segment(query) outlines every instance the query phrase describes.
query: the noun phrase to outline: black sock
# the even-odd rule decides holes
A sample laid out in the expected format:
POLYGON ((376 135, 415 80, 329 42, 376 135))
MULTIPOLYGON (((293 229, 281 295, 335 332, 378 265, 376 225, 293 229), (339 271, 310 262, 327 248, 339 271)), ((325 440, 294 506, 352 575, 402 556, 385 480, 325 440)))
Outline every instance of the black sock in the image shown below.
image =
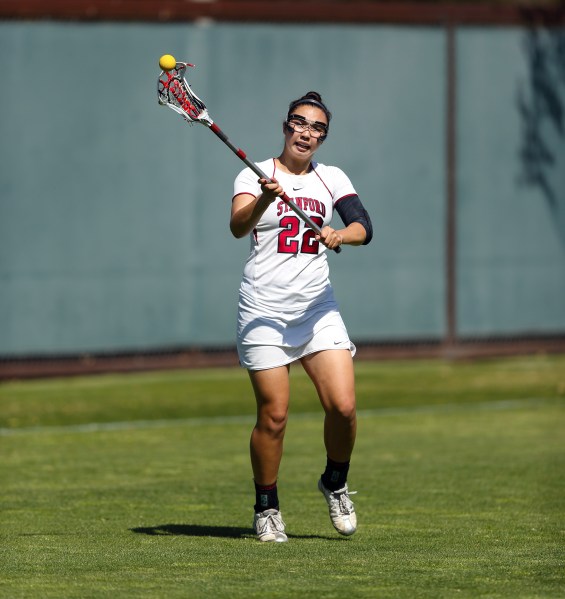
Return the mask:
POLYGON ((255 482, 256 502, 254 508, 256 513, 259 513, 269 509, 279 509, 279 503, 277 491, 277 484, 276 482, 270 485, 259 485, 255 482))
POLYGON ((344 487, 346 483, 350 462, 335 462, 328 457, 325 472, 321 475, 322 482, 326 488, 332 491, 335 491, 344 487))

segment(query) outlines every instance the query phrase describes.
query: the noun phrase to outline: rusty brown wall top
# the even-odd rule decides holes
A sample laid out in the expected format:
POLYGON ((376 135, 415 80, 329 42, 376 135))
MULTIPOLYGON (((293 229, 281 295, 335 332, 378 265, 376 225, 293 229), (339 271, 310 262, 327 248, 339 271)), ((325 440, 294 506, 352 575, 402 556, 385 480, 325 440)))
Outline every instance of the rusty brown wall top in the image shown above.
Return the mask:
POLYGON ((0 0, 0 19, 37 20, 41 19, 87 21, 170 22, 213 20, 228 22, 327 23, 374 23, 416 25, 427 25, 451 23, 474 25, 522 25, 526 24, 553 25, 565 24, 565 2, 561 1, 516 5, 508 3, 468 2, 457 3, 425 2, 388 2, 365 0, 344 1, 340 0, 200 0, 0 0))

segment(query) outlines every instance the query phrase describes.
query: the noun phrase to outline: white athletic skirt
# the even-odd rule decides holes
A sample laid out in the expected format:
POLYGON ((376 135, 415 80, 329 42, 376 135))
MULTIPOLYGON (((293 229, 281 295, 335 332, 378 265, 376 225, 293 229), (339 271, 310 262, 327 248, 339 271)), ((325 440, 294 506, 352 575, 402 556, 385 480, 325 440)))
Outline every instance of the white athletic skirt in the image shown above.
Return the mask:
POLYGON ((348 349, 354 357, 356 350, 355 345, 351 342, 335 301, 322 303, 301 313, 279 312, 266 315, 255 308, 242 302, 241 296, 238 313, 237 348, 241 366, 251 370, 263 370, 286 365, 312 353, 324 350, 348 349))

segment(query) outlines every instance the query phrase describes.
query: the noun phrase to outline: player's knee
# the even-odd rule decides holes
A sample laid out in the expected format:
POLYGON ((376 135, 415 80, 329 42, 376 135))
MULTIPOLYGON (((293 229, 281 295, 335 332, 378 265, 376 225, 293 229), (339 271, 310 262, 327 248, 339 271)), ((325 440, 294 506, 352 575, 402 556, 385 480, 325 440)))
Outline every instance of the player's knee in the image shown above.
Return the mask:
POLYGON ((259 429, 273 437, 279 437, 284 435, 288 418, 288 412, 285 410, 265 410, 260 415, 257 425, 259 429))
POLYGON ((332 403, 330 407, 327 411, 333 415, 333 416, 349 422, 354 422, 356 418, 356 404, 354 396, 346 396, 332 403))
POLYGON ((355 422, 356 418, 356 412, 355 403, 353 402, 347 404, 343 406, 340 412, 342 418, 346 420, 351 423, 355 422))

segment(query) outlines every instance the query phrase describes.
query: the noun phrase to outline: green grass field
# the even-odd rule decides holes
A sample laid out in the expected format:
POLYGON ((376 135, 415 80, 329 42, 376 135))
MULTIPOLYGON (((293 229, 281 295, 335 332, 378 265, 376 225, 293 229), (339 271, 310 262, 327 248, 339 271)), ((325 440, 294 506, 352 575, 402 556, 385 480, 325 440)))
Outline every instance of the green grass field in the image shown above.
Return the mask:
POLYGON ((288 544, 259 544, 251 535, 253 489, 247 447, 255 409, 245 371, 234 369, 116 375, 0 384, 0 597, 82 598, 95 597, 372 597, 408 598, 495 597, 565 597, 565 356, 542 356, 468 363, 435 361, 357 363, 359 431, 350 477, 360 524, 356 536, 342 539, 333 530, 316 483, 324 464, 321 409, 301 368, 293 369, 291 414, 278 488, 289 537, 288 544))

